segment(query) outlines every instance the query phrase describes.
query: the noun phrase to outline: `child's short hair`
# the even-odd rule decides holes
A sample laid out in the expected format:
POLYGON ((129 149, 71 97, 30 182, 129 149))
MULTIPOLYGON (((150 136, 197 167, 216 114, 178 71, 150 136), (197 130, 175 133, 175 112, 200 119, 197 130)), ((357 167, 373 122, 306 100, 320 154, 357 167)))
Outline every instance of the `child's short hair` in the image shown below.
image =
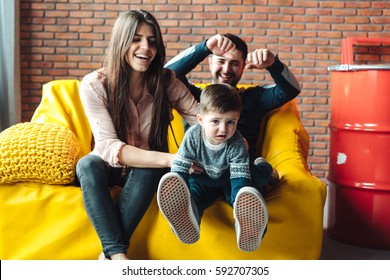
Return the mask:
POLYGON ((213 85, 206 86, 203 90, 200 97, 200 113, 206 113, 212 111, 216 111, 222 113, 233 111, 241 111, 242 107, 242 103, 241 98, 238 93, 236 88, 228 84, 211 84, 213 85))

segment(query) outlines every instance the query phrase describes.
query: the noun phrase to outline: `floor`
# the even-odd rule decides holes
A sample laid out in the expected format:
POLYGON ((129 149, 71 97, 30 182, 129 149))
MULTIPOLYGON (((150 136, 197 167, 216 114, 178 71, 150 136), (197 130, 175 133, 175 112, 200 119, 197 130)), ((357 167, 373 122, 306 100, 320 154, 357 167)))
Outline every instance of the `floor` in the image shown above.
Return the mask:
POLYGON ((367 248, 362 247, 354 246, 332 239, 324 231, 324 236, 322 253, 321 260, 390 260, 390 250, 383 250, 367 248))
MULTIPOLYGON (((321 260, 390 260, 390 249, 383 250, 377 249, 373 249, 364 247, 354 246, 331 238, 327 235, 325 229, 324 231, 323 246, 322 251, 321 260)), ((329 209, 328 210, 329 204, 328 206, 329 197, 327 197, 324 209, 324 222, 323 226, 326 230, 327 226, 328 215, 329 209)))

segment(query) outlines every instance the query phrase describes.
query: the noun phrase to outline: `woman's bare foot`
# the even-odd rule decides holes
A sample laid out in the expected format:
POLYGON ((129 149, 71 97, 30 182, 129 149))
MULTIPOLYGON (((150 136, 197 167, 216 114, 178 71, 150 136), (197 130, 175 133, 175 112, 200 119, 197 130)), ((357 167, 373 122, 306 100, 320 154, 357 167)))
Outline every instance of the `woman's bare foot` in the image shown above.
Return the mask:
POLYGON ((129 260, 129 259, 126 254, 122 253, 116 253, 118 254, 114 254, 110 256, 111 258, 111 260, 129 260))
POLYGON ((126 254, 122 253, 120 253, 114 254, 110 256, 110 259, 105 257, 104 253, 102 252, 99 256, 98 260, 129 260, 126 254))
POLYGON ((105 257, 104 253, 103 252, 99 255, 98 260, 109 260, 109 259, 105 257))

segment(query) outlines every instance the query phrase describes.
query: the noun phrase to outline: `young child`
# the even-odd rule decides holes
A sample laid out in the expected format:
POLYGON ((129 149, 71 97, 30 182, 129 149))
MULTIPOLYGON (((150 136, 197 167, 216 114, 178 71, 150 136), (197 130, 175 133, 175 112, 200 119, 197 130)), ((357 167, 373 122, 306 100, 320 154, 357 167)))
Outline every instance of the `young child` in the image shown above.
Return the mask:
POLYGON ((189 244, 195 243, 200 237, 199 223, 203 212, 214 200, 204 201, 200 199, 206 193, 210 197, 214 197, 222 191, 225 195, 227 202, 233 206, 238 248, 244 251, 253 251, 259 247, 268 221, 268 215, 266 205, 260 193, 251 186, 250 163, 248 151, 245 147, 245 141, 237 129, 237 125, 240 115, 242 106, 241 99, 235 88, 227 84, 214 84, 206 87, 202 92, 200 99, 200 112, 197 116, 198 123, 187 130, 182 143, 171 167, 171 171, 163 176, 160 181, 157 193, 157 199, 160 210, 181 242, 189 244), (190 174, 191 167, 193 162, 205 170, 200 174, 190 174))

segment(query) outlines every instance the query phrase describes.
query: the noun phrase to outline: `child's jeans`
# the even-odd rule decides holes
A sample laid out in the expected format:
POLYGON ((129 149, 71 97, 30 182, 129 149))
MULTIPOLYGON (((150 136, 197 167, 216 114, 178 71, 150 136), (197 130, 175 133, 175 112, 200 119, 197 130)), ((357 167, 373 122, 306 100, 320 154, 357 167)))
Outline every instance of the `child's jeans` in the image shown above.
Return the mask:
MULTIPOLYGON (((200 221, 205 209, 212 205, 212 204, 220 195, 224 196, 228 204, 233 207, 233 205, 238 189, 234 190, 233 194, 230 182, 230 173, 228 172, 218 179, 213 179, 204 174, 193 174, 189 176, 188 180, 191 196, 197 207, 200 221)), ((260 192, 264 196, 266 193, 266 186, 270 179, 273 169, 269 163, 263 162, 257 166, 251 162, 250 167, 252 186, 260 192)))

